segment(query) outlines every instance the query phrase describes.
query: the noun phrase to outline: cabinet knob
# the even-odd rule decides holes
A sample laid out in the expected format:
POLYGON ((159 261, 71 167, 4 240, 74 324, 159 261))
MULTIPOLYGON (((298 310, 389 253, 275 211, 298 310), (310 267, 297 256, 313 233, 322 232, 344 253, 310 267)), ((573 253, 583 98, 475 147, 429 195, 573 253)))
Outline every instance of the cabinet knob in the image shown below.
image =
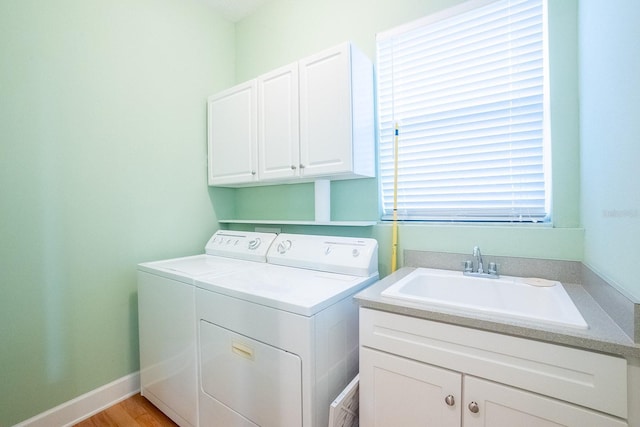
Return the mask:
POLYGON ((291 165, 291 169, 294 170, 298 169, 297 168, 295 165, 291 165))
POLYGON ((256 175, 256 171, 251 171, 251 175, 255 175, 254 176, 256 175))
POLYGON ((306 167, 302 164, 299 165, 300 169, 302 169, 306 167))
POLYGON ((468 408, 472 413, 478 413, 479 411, 479 406, 477 402, 473 401, 469 403, 468 408))
POLYGON ((455 399, 453 395, 449 395, 445 397, 445 403, 449 406, 454 406, 455 404, 455 399))

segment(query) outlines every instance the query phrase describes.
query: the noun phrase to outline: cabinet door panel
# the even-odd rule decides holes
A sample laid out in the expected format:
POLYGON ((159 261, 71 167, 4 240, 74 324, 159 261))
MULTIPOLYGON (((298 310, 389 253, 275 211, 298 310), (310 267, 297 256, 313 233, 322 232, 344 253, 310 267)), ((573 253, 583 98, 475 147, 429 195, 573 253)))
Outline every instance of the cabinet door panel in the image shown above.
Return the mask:
POLYGON ((298 64, 294 63, 261 76, 258 80, 258 109, 259 125, 258 129, 259 153, 259 175, 261 181, 265 181, 284 178, 289 178, 297 176, 300 162, 299 155, 299 117, 298 86, 298 64))
POLYGON ((300 174, 304 176, 314 176, 349 172, 352 168, 352 132, 351 128, 352 112, 351 108, 350 49, 349 44, 344 44, 339 47, 323 52, 300 61, 300 147, 301 163, 304 168, 300 174))
POLYGON ((209 185, 229 185, 253 182, 257 180, 257 89, 256 80, 236 86, 210 98, 208 102, 208 167, 209 185))
POLYGON ((374 350, 361 347, 360 356, 360 425, 364 427, 439 427, 460 426, 461 374, 374 350), (453 396, 454 403, 450 406, 445 403, 446 396, 453 396))
POLYGON ((463 410, 464 427, 511 427, 515 426, 528 427, 585 427, 589 426, 598 427, 626 427, 627 423, 619 419, 601 414, 594 411, 557 400, 499 384, 469 376, 464 376, 464 388, 465 396, 463 410), (472 402, 476 402, 479 409, 477 413, 470 412, 468 405, 472 402))

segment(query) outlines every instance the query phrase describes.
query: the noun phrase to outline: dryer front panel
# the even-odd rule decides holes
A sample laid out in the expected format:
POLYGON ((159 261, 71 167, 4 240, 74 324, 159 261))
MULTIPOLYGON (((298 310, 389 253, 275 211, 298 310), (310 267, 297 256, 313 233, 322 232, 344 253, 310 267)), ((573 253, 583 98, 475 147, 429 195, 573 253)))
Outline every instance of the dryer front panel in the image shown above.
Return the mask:
POLYGON ((204 399, 215 399, 216 404, 206 405, 210 410, 201 412, 200 425, 215 425, 215 421, 230 417, 241 418, 263 427, 302 426, 302 363, 299 356, 252 339, 201 319, 199 329, 200 339, 201 386, 204 399), (229 414, 217 413, 229 411, 229 414))

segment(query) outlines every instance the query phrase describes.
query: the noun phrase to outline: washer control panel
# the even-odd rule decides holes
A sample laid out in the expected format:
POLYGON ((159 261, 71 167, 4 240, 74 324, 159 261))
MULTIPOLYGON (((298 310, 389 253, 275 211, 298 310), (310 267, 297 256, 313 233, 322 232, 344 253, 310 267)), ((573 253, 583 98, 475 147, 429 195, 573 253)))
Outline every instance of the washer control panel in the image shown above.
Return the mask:
POLYGON ((267 259, 269 263, 309 269, 368 277, 378 272, 378 247, 376 239, 329 236, 301 235, 282 233, 276 238, 267 254, 267 259))
POLYGON ((249 232, 244 232, 225 230, 219 230, 211 237, 205 247, 206 254, 241 259, 266 262, 266 254, 271 244, 275 239, 277 235, 273 233, 249 232))

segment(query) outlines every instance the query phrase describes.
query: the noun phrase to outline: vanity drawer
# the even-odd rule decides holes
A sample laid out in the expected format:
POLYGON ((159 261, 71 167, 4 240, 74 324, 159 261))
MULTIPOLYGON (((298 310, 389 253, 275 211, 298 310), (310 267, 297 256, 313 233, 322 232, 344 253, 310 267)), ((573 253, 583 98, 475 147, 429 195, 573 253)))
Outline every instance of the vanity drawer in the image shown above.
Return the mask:
POLYGON ((627 418, 627 364, 626 359, 568 347, 494 333, 364 308, 360 308, 360 345, 524 389, 608 413, 623 418, 627 418))

